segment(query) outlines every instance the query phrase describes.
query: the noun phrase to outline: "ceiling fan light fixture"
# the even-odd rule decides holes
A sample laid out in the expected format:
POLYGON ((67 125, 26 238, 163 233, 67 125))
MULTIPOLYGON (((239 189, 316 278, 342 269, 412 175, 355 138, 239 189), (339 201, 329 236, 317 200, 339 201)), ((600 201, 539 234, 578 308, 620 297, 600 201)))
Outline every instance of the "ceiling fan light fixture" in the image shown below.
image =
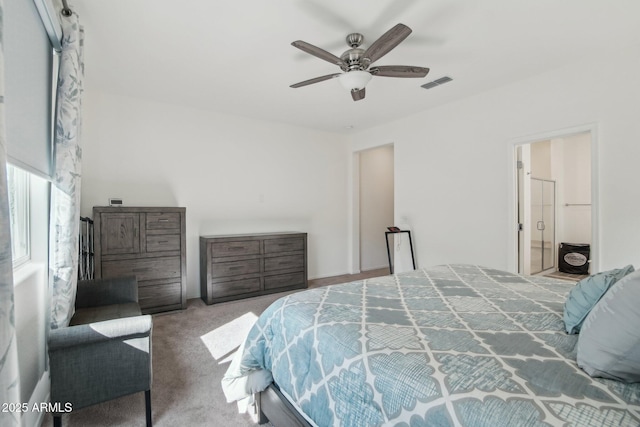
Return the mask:
POLYGON ((371 80, 372 76, 369 72, 365 71, 357 70, 345 72, 337 77, 343 87, 349 91, 358 90, 364 89, 367 83, 371 80))

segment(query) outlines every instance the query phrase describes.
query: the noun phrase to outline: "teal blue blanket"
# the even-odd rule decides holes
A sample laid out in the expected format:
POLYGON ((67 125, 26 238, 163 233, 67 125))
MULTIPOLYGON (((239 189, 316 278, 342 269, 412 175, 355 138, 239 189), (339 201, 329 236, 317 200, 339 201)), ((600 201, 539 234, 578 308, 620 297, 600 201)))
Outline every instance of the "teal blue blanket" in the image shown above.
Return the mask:
POLYGON ((469 265, 447 265, 430 269, 309 290, 279 299, 262 314, 247 338, 239 365, 227 372, 228 377, 247 375, 256 371, 270 371, 275 382, 307 419, 317 426, 391 426, 406 427, 439 426, 507 427, 518 426, 640 426, 640 384, 625 384, 609 380, 589 378, 575 363, 576 336, 564 333, 562 319, 563 303, 573 283, 542 277, 530 277, 469 265))

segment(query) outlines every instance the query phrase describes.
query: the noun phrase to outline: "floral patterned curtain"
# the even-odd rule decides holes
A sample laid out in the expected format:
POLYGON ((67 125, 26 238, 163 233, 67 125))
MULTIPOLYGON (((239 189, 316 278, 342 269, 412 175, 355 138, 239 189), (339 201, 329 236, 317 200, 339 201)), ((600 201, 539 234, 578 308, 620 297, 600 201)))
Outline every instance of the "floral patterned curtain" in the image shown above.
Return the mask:
POLYGON ((78 253, 78 240, 80 205, 81 152, 80 142, 81 120, 81 97, 83 90, 84 65, 83 60, 83 42, 84 34, 77 16, 74 12, 71 16, 60 15, 63 37, 57 90, 54 149, 54 171, 51 200, 50 243, 50 275, 52 279, 51 328, 67 326, 74 313, 77 279, 78 253))
MULTIPOLYGON (((3 0, 0 0, 0 403, 19 403, 19 376, 15 328, 14 305, 14 292, 10 226, 6 163, 6 138, 4 122, 4 41, 3 37, 4 9, 3 0)), ((20 426, 19 411, 0 411, 0 426, 20 426)))

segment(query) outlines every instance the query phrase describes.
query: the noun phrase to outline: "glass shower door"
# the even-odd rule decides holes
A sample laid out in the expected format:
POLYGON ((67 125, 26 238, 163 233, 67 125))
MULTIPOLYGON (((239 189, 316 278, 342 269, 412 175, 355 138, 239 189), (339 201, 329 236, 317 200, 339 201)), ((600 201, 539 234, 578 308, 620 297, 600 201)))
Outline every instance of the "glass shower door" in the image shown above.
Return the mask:
POLYGON ((530 269, 532 275, 554 267, 555 265, 555 181, 533 178, 531 178, 531 257, 530 269))

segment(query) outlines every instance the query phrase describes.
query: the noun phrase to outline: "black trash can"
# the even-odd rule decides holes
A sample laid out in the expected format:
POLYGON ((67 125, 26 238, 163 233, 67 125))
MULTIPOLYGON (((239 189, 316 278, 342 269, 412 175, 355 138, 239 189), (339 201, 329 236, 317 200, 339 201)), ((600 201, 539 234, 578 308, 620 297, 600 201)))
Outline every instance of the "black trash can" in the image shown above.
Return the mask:
POLYGON ((559 249, 559 271, 572 274, 589 274, 590 244, 561 243, 559 249))

